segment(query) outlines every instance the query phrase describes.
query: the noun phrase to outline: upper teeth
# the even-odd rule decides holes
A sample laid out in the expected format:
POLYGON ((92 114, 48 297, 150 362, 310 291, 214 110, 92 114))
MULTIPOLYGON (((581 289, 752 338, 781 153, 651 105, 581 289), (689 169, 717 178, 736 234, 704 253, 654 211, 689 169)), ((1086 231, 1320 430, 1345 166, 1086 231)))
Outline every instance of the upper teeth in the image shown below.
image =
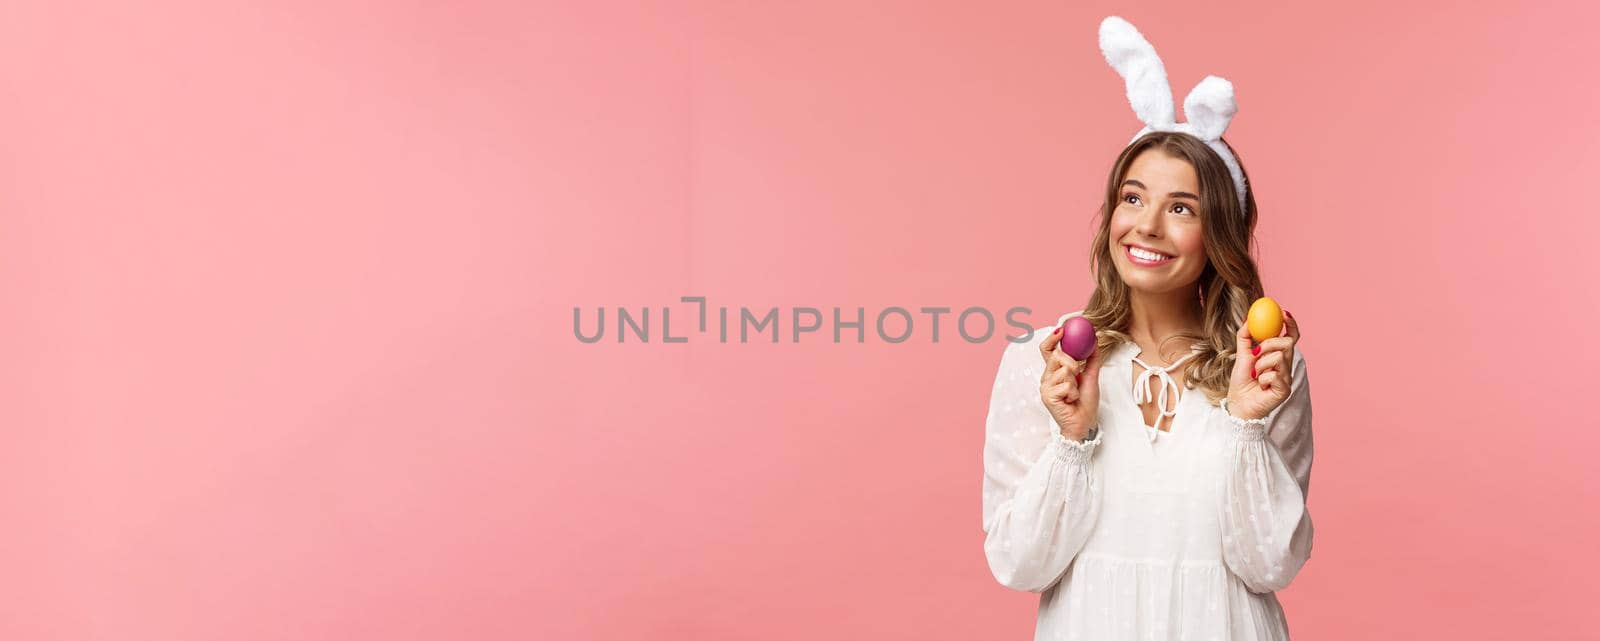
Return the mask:
POLYGON ((1137 257, 1148 260, 1162 260, 1168 258, 1168 256, 1135 247, 1130 247, 1130 252, 1137 257))

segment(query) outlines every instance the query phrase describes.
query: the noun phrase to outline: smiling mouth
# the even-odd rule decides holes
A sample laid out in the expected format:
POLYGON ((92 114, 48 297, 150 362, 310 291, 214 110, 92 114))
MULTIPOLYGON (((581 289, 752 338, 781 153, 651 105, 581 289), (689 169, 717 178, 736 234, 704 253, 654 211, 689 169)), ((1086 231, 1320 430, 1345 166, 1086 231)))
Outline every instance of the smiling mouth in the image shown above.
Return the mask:
POLYGON ((1163 265, 1174 260, 1175 257, 1125 245, 1125 253, 1131 263, 1141 266, 1156 266, 1163 265))

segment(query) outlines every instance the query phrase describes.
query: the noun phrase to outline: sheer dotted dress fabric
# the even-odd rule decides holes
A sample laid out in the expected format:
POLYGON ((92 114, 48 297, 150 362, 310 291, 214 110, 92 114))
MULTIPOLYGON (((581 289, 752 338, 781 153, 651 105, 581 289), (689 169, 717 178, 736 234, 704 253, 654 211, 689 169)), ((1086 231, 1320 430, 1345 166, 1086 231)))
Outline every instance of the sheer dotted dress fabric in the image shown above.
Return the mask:
POLYGON ((1209 403, 1200 390, 1184 389, 1164 419, 1171 429, 1152 440, 1134 389, 1136 345, 1127 342, 1111 350, 1102 366, 1097 430, 1090 441, 1079 442, 1063 437, 1038 395, 1044 365, 1037 346, 1055 327, 1038 328, 1028 342, 1006 344, 995 379, 986 422, 982 508, 985 554, 993 576, 1003 587, 1040 594, 1035 636, 1036 640, 1288 640, 1288 624, 1274 592, 1288 586, 1311 555, 1313 529, 1306 503, 1312 459, 1310 387, 1303 349, 1296 347, 1289 398, 1265 418, 1246 422, 1209 403))

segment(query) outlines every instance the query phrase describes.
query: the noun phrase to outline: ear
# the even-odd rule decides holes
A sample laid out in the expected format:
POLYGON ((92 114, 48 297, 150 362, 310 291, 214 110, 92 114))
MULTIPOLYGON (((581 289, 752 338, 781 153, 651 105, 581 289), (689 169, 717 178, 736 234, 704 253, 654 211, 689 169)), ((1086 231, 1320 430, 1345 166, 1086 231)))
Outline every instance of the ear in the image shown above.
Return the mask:
POLYGON ((1187 96, 1184 103, 1184 112, 1187 121, 1195 135, 1205 141, 1215 141, 1223 135, 1237 109, 1232 83, 1218 76, 1206 76, 1187 96))
POLYGON ((1154 127, 1168 127, 1175 123, 1175 111, 1171 89, 1163 63, 1152 46, 1132 24, 1117 16, 1111 16, 1102 21, 1099 32, 1099 44, 1106 61, 1125 79, 1129 101, 1140 121, 1154 127))

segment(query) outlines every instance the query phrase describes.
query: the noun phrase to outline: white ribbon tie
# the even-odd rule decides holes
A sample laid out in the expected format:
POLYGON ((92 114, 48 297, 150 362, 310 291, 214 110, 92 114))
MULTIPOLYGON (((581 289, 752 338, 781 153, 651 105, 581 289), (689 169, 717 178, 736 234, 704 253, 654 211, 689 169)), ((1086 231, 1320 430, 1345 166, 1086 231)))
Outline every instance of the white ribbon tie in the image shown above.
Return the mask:
POLYGON ((1159 433, 1162 419, 1176 416, 1177 406, 1167 410, 1169 391, 1175 396, 1179 390, 1176 382, 1171 375, 1171 371, 1197 354, 1198 350, 1192 350, 1190 354, 1185 356, 1165 368, 1153 367, 1134 356, 1133 361, 1146 369, 1134 380, 1132 392, 1136 401, 1140 406, 1155 399, 1159 413, 1153 426, 1145 426, 1150 441, 1154 443, 1159 433), (1159 379, 1159 394, 1152 394, 1150 385, 1152 379, 1159 379))

